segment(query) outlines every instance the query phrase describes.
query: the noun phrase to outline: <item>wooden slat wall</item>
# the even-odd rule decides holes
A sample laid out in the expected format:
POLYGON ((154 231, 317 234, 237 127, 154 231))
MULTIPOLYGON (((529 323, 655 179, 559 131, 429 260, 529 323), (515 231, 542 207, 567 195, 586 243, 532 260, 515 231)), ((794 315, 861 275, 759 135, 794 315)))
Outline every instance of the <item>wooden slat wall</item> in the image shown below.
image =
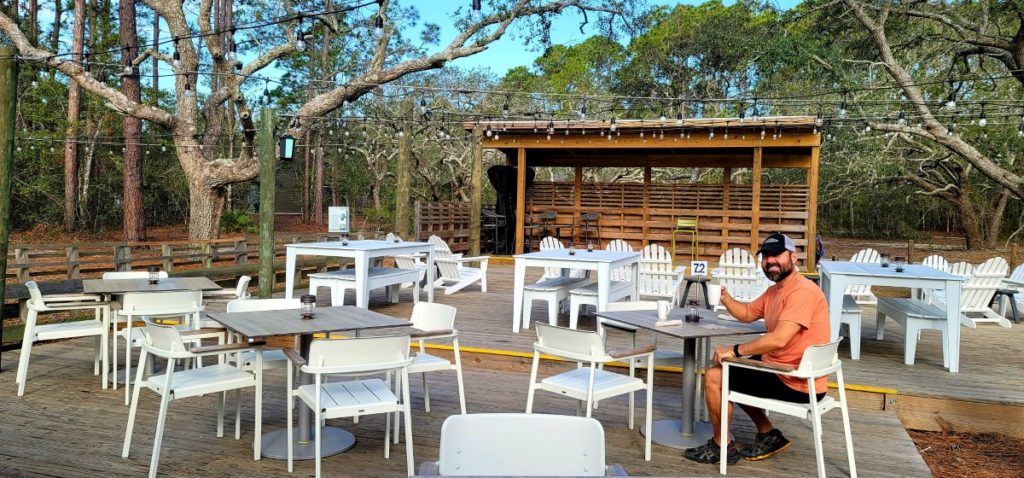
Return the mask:
POLYGON ((416 202, 416 235, 418 240, 426 240, 432 235, 436 235, 446 241, 453 252, 458 253, 469 253, 470 221, 470 205, 466 203, 450 203, 432 202, 428 203, 416 202))
MULTIPOLYGON (((729 203, 724 205, 724 188, 722 184, 654 183, 648 186, 648 207, 644 209, 644 185, 640 183, 584 183, 580 189, 580 205, 578 209, 573 206, 574 185, 569 182, 536 182, 527 193, 527 211, 530 215, 552 210, 558 213, 558 223, 570 224, 579 213, 600 212, 601 239, 603 243, 616 239, 625 239, 638 249, 649 243, 658 243, 670 248, 671 234, 677 216, 699 216, 699 250, 701 258, 714 263, 726 249, 737 247, 749 250, 751 242, 751 212, 752 186, 731 184, 729 188, 729 203)), ((801 260, 805 257, 809 188, 805 185, 762 185, 760 212, 761 238, 773 232, 784 232, 795 240, 801 260)), ((688 261, 688 239, 676 238, 687 245, 678 247, 677 261, 688 261)))

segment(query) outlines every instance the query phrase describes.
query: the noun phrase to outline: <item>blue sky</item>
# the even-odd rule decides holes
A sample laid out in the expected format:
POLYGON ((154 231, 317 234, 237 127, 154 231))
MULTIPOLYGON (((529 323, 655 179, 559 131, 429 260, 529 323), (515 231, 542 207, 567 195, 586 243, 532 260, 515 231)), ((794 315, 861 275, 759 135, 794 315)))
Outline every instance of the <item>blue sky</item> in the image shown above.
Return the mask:
MULTIPOLYGON (((495 74, 504 75, 509 69, 519 66, 530 66, 540 52, 528 50, 521 42, 507 34, 494 43, 485 51, 472 56, 455 60, 449 64, 462 68, 489 67, 495 74)), ((421 23, 435 23, 441 26, 441 45, 445 45, 453 39, 457 33, 450 19, 450 14, 458 7, 469 3, 469 0, 446 0, 428 3, 441 8, 423 8, 428 2, 416 3, 420 11, 421 23)), ((574 8, 570 11, 554 19, 552 23, 551 40, 553 44, 565 44, 570 45, 578 43, 597 32, 593 21, 585 29, 589 32, 585 35, 578 30, 583 17, 574 8)), ((690 0, 680 1, 658 0, 648 0, 648 4, 672 6, 679 4, 699 4, 704 2, 690 0)), ((788 10, 801 2, 798 0, 775 0, 778 6, 788 10)), ((727 5, 735 3, 731 0, 722 1, 727 5)))

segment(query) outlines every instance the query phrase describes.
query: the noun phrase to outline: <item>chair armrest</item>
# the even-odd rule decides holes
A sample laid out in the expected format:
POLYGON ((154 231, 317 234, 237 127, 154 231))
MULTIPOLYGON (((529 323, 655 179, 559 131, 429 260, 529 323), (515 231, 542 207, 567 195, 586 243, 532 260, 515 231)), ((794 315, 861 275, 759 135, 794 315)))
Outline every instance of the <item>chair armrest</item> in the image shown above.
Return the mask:
POLYGON ((218 338, 225 333, 228 329, 220 327, 207 327, 202 329, 182 331, 178 334, 184 339, 218 338))
POLYGON ((266 341, 255 341, 253 342, 240 342, 229 344, 221 344, 192 348, 191 352, 195 354, 203 354, 216 353, 249 349, 256 348, 266 344, 266 341))
POLYGON ((609 356, 616 359, 651 354, 657 349, 657 346, 652 344, 647 346, 637 348, 629 350, 619 351, 613 351, 609 352, 609 356))
POLYGON ((293 349, 285 348, 283 351, 286 357, 293 365, 301 367, 307 364, 306 359, 301 356, 297 351, 293 349))
POLYGON ((44 295, 44 301, 48 303, 57 302, 69 302, 92 301, 102 301, 102 296, 98 294, 71 293, 67 294, 62 294, 44 295))
POLYGON ((410 333, 410 337, 416 339, 446 336, 452 335, 456 332, 450 329, 428 330, 427 331, 415 329, 410 333))
POLYGON ((236 289, 223 289, 221 290, 215 290, 203 291, 202 294, 204 297, 219 296, 237 296, 236 289))
POLYGON ((475 256, 471 257, 461 257, 455 258, 451 261, 460 263, 471 262, 480 262, 486 264, 489 260, 491 256, 475 256))
POLYGON ((723 360, 723 362, 727 362, 731 364, 737 365, 753 369, 789 373, 794 372, 796 369, 789 365, 770 363, 762 361, 745 358, 731 357, 723 360))

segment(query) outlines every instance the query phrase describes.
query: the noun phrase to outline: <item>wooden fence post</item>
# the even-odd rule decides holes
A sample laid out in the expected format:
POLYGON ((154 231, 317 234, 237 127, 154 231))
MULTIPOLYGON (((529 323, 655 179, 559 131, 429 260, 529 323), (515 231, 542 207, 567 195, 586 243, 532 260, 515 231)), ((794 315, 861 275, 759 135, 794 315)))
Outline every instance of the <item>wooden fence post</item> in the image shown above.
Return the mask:
POLYGON ((248 258, 248 254, 247 239, 235 240, 235 263, 238 265, 242 265, 247 264, 248 258))
POLYGON ((421 203, 418 199, 415 203, 415 221, 414 225, 415 237, 412 239, 417 241, 422 240, 421 221, 421 203))
MULTIPOLYGON (((15 264, 17 268, 16 273, 16 278, 19 283, 24 283, 31 280, 29 265, 29 253, 27 248, 15 248, 15 264)), ((4 254, 4 255, 6 259, 6 254, 4 254)))
POLYGON ((66 250, 67 268, 67 279, 81 279, 79 259, 79 250, 77 246, 68 246, 64 249, 66 250))
POLYGON ((470 183, 471 189, 470 203, 469 232, 469 251, 471 256, 479 256, 481 247, 481 227, 482 189, 482 132, 481 127, 478 123, 474 128, 473 133, 473 147, 471 169, 471 179, 470 183))
POLYGON ((114 248, 114 261, 115 271, 131 271, 131 248, 127 245, 116 245, 114 248))
POLYGON ((208 268, 212 267, 213 261, 213 247, 212 243, 207 241, 200 244, 200 248, 202 256, 202 262, 204 268, 208 268))
POLYGON ((163 269, 168 272, 172 271, 174 265, 173 258, 173 246, 170 244, 161 244, 161 253, 162 259, 163 269))

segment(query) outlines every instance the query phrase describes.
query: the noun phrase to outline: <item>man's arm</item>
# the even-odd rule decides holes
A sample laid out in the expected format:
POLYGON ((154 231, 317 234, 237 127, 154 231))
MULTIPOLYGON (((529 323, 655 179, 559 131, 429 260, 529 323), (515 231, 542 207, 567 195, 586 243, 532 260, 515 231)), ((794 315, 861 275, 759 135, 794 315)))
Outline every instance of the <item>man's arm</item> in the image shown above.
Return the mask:
MULTIPOLYGON (((773 331, 766 334, 751 342, 739 344, 738 348, 741 356, 757 355, 767 353, 781 348, 790 342, 797 333, 801 330, 802 326, 794 322, 786 320, 780 320, 773 331)), ((714 361, 720 364, 723 358, 735 357, 733 346, 729 345, 715 348, 714 361)))
POLYGON ((740 322, 749 323, 760 319, 759 314, 752 313, 749 309, 749 304, 742 303, 731 297, 726 289, 723 287, 721 290, 721 304, 726 307, 729 314, 740 322))

